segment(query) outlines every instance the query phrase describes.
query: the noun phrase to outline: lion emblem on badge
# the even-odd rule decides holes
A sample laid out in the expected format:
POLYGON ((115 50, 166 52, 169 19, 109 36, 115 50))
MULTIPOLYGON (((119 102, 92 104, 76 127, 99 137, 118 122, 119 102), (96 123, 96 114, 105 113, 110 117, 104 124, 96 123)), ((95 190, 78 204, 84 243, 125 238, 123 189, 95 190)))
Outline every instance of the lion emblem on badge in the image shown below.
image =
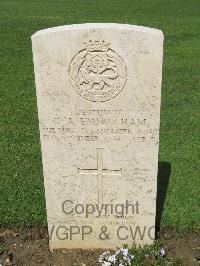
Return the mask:
POLYGON ((104 102, 112 99, 118 95, 122 90, 126 82, 127 74, 126 67, 122 59, 116 52, 111 49, 109 44, 104 41, 90 41, 84 44, 85 48, 77 53, 72 60, 69 67, 69 77, 72 85, 78 94, 87 100, 95 102, 104 102))

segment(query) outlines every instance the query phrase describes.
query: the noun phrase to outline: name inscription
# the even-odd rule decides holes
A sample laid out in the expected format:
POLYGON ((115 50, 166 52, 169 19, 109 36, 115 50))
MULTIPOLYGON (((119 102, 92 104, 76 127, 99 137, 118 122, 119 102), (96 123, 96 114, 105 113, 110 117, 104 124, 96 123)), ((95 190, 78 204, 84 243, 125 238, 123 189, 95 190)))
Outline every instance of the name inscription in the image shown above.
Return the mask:
POLYGON ((51 127, 42 127, 43 136, 47 139, 52 139, 61 141, 64 140, 64 141, 69 140, 69 142, 73 141, 82 142, 108 141, 110 140, 115 141, 119 141, 122 137, 127 136, 133 140, 142 142, 147 141, 152 141, 156 132, 156 129, 151 129, 146 118, 142 117, 127 117, 127 110, 126 113, 122 110, 118 109, 114 110, 96 109, 87 110, 81 109, 76 109, 68 116, 63 116, 55 117, 54 120, 55 124, 51 127))

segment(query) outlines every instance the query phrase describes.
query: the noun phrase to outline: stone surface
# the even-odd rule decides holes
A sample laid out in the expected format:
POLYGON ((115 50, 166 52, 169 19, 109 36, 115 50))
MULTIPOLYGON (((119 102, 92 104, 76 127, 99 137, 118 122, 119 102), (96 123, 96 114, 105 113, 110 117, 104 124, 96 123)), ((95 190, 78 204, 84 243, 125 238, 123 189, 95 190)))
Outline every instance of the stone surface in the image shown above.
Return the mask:
POLYGON ((51 249, 64 248, 114 248, 124 243, 130 243, 144 244, 153 242, 155 224, 159 133, 160 103, 162 70, 163 34, 159 30, 137 26, 116 24, 85 24, 81 25, 69 25, 43 30, 36 33, 32 37, 34 65, 36 84, 40 132, 48 223, 51 249))

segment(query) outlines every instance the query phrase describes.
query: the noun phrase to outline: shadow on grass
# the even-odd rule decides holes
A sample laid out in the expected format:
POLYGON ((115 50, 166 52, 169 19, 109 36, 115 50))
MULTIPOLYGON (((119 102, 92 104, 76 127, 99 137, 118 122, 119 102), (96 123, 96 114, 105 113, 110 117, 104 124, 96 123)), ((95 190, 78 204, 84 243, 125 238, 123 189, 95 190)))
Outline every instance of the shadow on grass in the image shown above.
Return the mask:
POLYGON ((157 186, 157 191, 156 210, 156 237, 157 237, 160 231, 160 224, 163 210, 166 196, 168 186, 171 170, 171 164, 168 162, 163 162, 159 161, 158 166, 157 186))

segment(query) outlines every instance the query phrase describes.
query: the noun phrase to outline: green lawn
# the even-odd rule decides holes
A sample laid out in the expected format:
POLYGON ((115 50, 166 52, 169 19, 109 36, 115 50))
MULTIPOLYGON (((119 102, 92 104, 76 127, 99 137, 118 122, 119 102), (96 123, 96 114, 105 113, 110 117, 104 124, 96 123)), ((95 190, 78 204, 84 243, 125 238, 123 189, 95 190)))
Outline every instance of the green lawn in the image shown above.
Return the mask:
POLYGON ((200 0, 70 0, 22 0, 0 0, 0 77, 1 113, 0 124, 1 131, 0 206, 0 226, 25 226, 46 224, 46 217, 41 158, 39 139, 37 111, 30 36, 35 32, 41 29, 66 24, 92 22, 110 22, 135 24, 158 28, 164 31, 165 38, 163 80, 162 93, 161 129, 160 140, 160 161, 171 163, 171 172, 161 225, 168 226, 175 226, 179 229, 196 227, 200 226, 200 174, 198 170, 200 165, 200 0))

